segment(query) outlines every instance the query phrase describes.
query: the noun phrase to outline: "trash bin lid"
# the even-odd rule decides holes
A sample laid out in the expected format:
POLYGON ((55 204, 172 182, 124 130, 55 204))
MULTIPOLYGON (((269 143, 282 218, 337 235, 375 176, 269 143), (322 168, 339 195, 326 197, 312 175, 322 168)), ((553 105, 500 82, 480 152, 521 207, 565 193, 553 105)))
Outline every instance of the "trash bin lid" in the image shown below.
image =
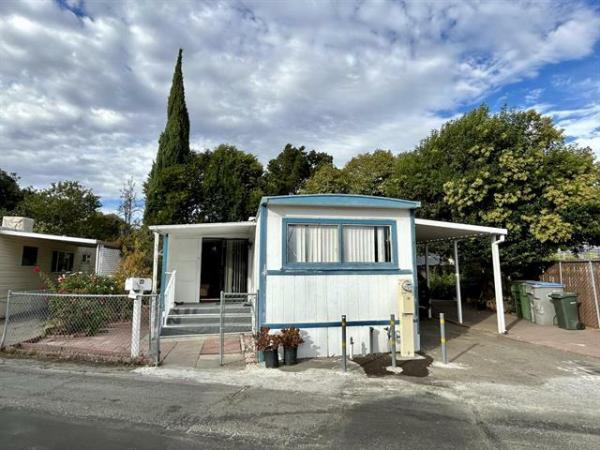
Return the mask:
POLYGON ((535 288, 564 288, 565 286, 564 284, 553 282, 533 281, 528 281, 527 284, 532 287, 535 288))

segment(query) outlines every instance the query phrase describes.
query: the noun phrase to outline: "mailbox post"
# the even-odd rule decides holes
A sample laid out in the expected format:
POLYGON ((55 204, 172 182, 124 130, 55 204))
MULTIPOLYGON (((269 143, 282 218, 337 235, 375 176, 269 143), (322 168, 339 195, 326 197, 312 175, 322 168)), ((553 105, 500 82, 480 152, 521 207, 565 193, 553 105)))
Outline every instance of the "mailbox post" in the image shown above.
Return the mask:
POLYGON ((141 313, 142 303, 142 296, 144 292, 150 292, 152 289, 152 280, 147 278, 127 278, 125 285, 125 289, 129 291, 128 297, 133 299, 133 310, 131 336, 131 345, 130 352, 131 358, 137 358, 140 354, 141 313))

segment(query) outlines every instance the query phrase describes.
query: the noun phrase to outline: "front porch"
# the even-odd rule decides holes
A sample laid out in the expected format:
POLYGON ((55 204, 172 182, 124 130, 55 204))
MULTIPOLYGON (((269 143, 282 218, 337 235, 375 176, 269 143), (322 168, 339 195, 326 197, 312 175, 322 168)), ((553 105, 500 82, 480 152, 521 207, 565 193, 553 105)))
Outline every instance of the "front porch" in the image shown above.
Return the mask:
POLYGON ((188 336, 216 334, 220 332, 222 324, 225 333, 239 333, 252 331, 252 306, 253 296, 246 294, 255 290, 253 271, 255 222, 233 223, 180 225, 159 226, 151 227, 155 236, 153 277, 155 289, 160 276, 162 320, 162 336, 188 336), (219 303, 222 291, 228 293, 222 311, 219 303), (225 323, 221 324, 221 315, 227 318, 225 323), (159 258, 162 254, 161 269, 159 273, 159 258))

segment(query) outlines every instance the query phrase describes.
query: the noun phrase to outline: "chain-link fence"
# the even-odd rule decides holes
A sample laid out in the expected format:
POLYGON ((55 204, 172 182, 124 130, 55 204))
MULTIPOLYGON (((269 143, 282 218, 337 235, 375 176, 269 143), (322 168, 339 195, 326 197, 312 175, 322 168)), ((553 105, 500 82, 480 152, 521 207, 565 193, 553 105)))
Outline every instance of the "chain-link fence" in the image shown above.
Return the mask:
POLYGON ((542 281, 559 282, 565 285, 565 290, 571 292, 577 293, 581 305, 579 311, 580 321, 589 327, 600 328, 600 261, 592 261, 570 260, 568 261, 559 261, 550 266, 541 277, 542 281))
POLYGON ((34 352, 70 357, 79 357, 95 359, 157 361, 159 348, 160 320, 156 319, 158 315, 158 303, 155 295, 140 296, 137 301, 126 295, 100 295, 62 294, 35 291, 37 292, 9 292, 5 307, 5 317, 0 321, 1 339, 0 348, 16 347, 34 352))

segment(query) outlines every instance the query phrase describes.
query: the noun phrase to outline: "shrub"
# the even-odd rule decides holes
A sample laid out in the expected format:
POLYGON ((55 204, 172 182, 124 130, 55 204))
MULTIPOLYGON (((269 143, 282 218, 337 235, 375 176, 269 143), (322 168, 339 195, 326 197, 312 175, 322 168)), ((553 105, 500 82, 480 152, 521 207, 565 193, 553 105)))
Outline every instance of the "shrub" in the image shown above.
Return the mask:
POLYGON ((152 259, 149 260, 146 252, 137 250, 125 254, 120 263, 114 276, 114 281, 120 290, 124 290, 125 280, 130 277, 152 277, 152 268, 151 270, 152 259), (151 265, 147 265, 149 261, 151 265))
POLYGON ((280 343, 280 336, 278 335, 269 334, 269 327, 261 327, 260 331, 253 336, 257 351, 275 350, 279 347, 280 343))
POLYGON ((298 348, 304 341, 300 334, 300 330, 297 328, 290 327, 292 328, 285 328, 281 330, 280 340, 280 344, 285 347, 292 348, 298 348))
POLYGON ((64 274, 58 277, 56 285, 56 289, 58 293, 88 294, 95 295, 104 294, 109 295, 121 293, 124 289, 119 289, 114 279, 104 276, 93 274, 80 272, 76 273, 64 274))
POLYGON ((50 315, 50 325, 49 332, 52 334, 71 334, 82 333, 86 335, 95 335, 109 321, 110 311, 106 306, 106 299, 72 297, 68 296, 52 296, 49 303, 50 315))
POLYGON ((33 270, 40 274, 46 289, 61 295, 49 295, 49 321, 48 332, 52 334, 70 334, 83 333, 87 335, 94 335, 109 322, 130 319, 132 312, 131 302, 126 298, 116 298, 107 296, 120 293, 114 280, 109 277, 81 272, 62 274, 55 281, 37 269, 33 270), (105 295, 108 297, 86 297, 86 295, 105 295), (63 294, 75 294, 70 296, 63 294))
POLYGON ((440 274, 432 271, 430 281, 430 297, 433 299, 454 299, 456 291, 455 280, 455 275, 452 273, 440 274))

